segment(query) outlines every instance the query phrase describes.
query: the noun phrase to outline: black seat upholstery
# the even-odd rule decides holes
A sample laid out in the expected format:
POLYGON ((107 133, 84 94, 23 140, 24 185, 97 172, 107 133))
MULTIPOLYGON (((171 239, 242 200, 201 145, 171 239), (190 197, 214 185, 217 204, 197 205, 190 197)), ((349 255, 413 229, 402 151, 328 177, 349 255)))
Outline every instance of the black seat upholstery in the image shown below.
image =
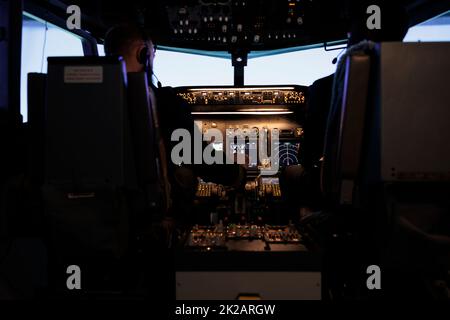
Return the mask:
POLYGON ((163 212, 162 203, 163 205, 163 188, 161 182, 161 169, 158 165, 159 153, 157 140, 158 136, 155 127, 152 104, 155 103, 151 96, 150 88, 149 88, 146 75, 143 73, 128 73, 128 98, 130 122, 136 165, 137 182, 139 187, 145 194, 145 207, 159 213, 163 212))
POLYGON ((42 185, 44 178, 44 165, 45 143, 45 132, 46 96, 45 98, 46 91, 47 75, 39 73, 28 73, 28 117, 29 143, 29 172, 31 180, 37 184, 42 185))
POLYGON ((447 87, 450 64, 446 58, 450 53, 449 43, 429 43, 407 44, 395 43, 388 45, 383 43, 380 47, 380 127, 379 147, 380 161, 380 180, 384 183, 389 206, 386 206, 391 238, 387 244, 386 263, 400 275, 407 268, 406 279, 411 278, 426 284, 431 295, 448 296, 439 292, 440 288, 432 287, 435 280, 447 280, 447 289, 449 284, 448 273, 450 266, 450 228, 448 223, 450 215, 450 151, 448 147, 450 116, 448 105, 450 93, 447 87))
MULTIPOLYGON (((133 207, 130 202, 138 188, 134 160, 133 146, 127 106, 126 76, 123 61, 115 57, 89 57, 84 58, 49 58, 47 90, 45 181, 43 192, 45 211, 50 226, 51 238, 52 267, 59 269, 64 268, 71 264, 79 264, 82 270, 90 270, 91 279, 86 280, 86 286, 91 289, 105 285, 103 277, 115 278, 111 275, 120 272, 123 259, 130 251, 130 219, 133 207)), ((65 270, 52 270, 51 274, 64 276, 65 270)), ((61 279, 54 279, 61 285, 61 279)), ((114 283, 119 286, 117 278, 114 283)))
POLYGON ((371 56, 357 51, 348 57, 345 61, 339 65, 336 74, 336 79, 326 131, 324 149, 324 157, 322 166, 322 188, 326 201, 332 205, 352 203, 354 184, 360 169, 360 160, 364 129, 366 119, 365 115, 368 107, 367 101, 371 66, 371 56))
POLYGON ((450 46, 444 43, 422 44, 383 43, 375 46, 366 43, 365 47, 350 53, 338 69, 333 94, 333 102, 327 129, 325 153, 322 171, 322 186, 330 210, 335 212, 352 211, 365 222, 360 226, 362 250, 361 267, 379 263, 387 274, 394 274, 384 283, 389 293, 415 296, 425 294, 415 284, 447 277, 450 266, 450 227, 442 225, 450 218, 450 155, 446 140, 450 139, 448 128, 450 118, 448 109, 449 91, 444 88, 450 69, 450 65, 445 58, 450 52, 450 46))
POLYGON ((104 267, 111 265, 109 279, 114 282, 114 288, 131 290, 156 283, 154 279, 145 284, 140 283, 150 267, 146 257, 156 250, 163 250, 166 240, 159 225, 165 211, 165 190, 155 112, 155 103, 144 73, 124 73, 123 61, 116 57, 90 58, 49 58, 46 134, 46 169, 44 190, 45 210, 49 219, 52 233, 53 257, 58 260, 54 265, 59 269, 68 261, 74 262, 79 261, 93 275, 100 273, 100 278, 90 278, 91 289, 108 289, 111 284, 102 280, 104 267))

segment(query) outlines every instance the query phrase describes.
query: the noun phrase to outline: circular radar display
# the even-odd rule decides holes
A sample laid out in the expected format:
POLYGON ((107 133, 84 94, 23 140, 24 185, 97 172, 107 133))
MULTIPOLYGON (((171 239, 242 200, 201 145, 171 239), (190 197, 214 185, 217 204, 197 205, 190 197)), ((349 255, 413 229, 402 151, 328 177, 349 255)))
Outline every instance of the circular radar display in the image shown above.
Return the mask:
POLYGON ((276 158, 274 159, 278 160, 279 166, 283 167, 295 165, 298 165, 299 162, 298 159, 299 144, 295 144, 287 142, 283 143, 281 143, 275 148, 276 154, 276 158))

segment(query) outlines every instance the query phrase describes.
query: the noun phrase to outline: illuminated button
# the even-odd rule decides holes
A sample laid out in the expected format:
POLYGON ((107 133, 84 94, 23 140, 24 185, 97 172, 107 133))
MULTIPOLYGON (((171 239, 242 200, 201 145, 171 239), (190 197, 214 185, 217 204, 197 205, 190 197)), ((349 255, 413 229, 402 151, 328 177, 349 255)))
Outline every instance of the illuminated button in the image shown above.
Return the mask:
POLYGON ((227 31, 227 25, 223 25, 222 28, 222 32, 226 33, 227 31))
POLYGON ((301 25, 303 24, 303 18, 302 17, 298 17, 297 22, 300 26, 301 25))
POLYGON ((238 24, 237 26, 237 30, 238 32, 242 32, 243 27, 242 24, 238 24))

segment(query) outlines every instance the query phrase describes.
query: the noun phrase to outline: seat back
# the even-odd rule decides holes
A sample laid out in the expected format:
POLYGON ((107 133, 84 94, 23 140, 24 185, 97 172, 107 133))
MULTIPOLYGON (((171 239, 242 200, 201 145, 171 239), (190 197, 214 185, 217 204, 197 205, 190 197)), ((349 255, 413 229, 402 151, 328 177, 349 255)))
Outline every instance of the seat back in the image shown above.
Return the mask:
POLYGON ((128 248, 130 210, 126 195, 132 190, 136 189, 136 174, 127 108, 126 76, 124 62, 118 57, 73 57, 69 58, 49 58, 48 70, 47 93, 45 179, 44 192, 45 210, 51 224, 55 249, 60 256, 101 257, 111 257, 118 258, 124 255, 128 248))
POLYGON ((152 92, 148 85, 147 76, 143 71, 139 73, 128 73, 128 99, 130 122, 134 151, 136 162, 137 182, 140 189, 144 192, 145 204, 145 208, 152 211, 152 220, 159 220, 164 210, 164 183, 165 183, 160 162, 159 138, 157 123, 155 118, 156 102, 152 96, 152 92))
POLYGON ((336 73, 331 104, 325 137, 324 154, 321 177, 324 196, 329 205, 334 206, 353 203, 353 197, 360 168, 361 152, 363 148, 363 139, 368 105, 369 83, 371 73, 372 61, 370 54, 365 53, 363 48, 347 54, 346 58, 339 65, 336 73))
POLYGON ((28 169, 31 181, 37 185, 43 185, 44 173, 45 137, 46 97, 45 95, 46 91, 47 75, 39 73, 28 73, 28 93, 28 118, 29 156, 28 169))
POLYGON ((442 182, 450 180, 450 151, 445 145, 450 133, 447 129, 448 123, 448 101, 450 93, 445 89, 450 63, 444 59, 450 47, 448 43, 383 43, 364 53, 358 50, 347 56, 345 61, 338 69, 334 86, 333 99, 327 127, 322 175, 323 191, 335 200, 335 204, 355 204, 354 193, 355 183, 370 182, 394 183, 407 182, 442 182))
POLYGON ((95 184, 103 184, 116 187, 121 186, 132 185, 135 181, 134 172, 129 168, 133 167, 127 111, 126 78, 123 62, 114 57, 90 57, 88 58, 49 58, 48 77, 47 114, 47 163, 46 182, 54 181, 84 185, 95 184))
POLYGON ((450 116, 450 91, 448 85, 450 74, 450 62, 448 58, 450 51, 450 43, 384 43, 379 47, 380 57, 380 82, 381 150, 381 179, 386 182, 417 181, 426 181, 433 182, 450 180, 450 151, 448 147, 450 116))
POLYGON ((354 210, 365 218, 364 233, 378 251, 380 260, 377 259, 377 252, 366 247, 365 252, 371 252, 372 263, 382 261, 386 267, 398 270, 419 270, 421 276, 430 271, 435 271, 445 265, 441 262, 446 260, 448 269, 450 258, 450 201, 450 151, 448 147, 450 118, 448 80, 450 73, 450 43, 382 43, 351 52, 337 71, 333 94, 333 102, 327 127, 326 143, 322 177, 323 192, 328 196, 331 210, 342 212, 342 208, 354 210))
POLYGON ((390 236, 387 255, 389 263, 395 268, 407 268, 413 272, 425 273, 434 278, 440 268, 446 268, 445 274, 450 268, 450 150, 448 142, 450 138, 450 117, 448 79, 450 74, 450 43, 383 43, 379 48, 379 78, 380 88, 378 138, 375 146, 379 157, 379 180, 383 184, 386 197, 386 209, 390 236))

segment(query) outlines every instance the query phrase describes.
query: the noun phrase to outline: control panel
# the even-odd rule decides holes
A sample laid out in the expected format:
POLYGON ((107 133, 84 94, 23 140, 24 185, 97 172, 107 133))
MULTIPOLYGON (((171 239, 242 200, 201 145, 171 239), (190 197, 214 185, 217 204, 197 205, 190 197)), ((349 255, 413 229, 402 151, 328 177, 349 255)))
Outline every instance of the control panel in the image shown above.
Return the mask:
POLYGON ((303 126, 307 88, 300 86, 251 86, 245 87, 187 87, 177 88, 177 94, 185 103, 185 107, 190 109, 196 125, 203 136, 203 140, 217 152, 224 153, 227 160, 244 168, 239 182, 232 185, 222 185, 215 182, 212 176, 200 177, 195 195, 196 201, 196 224, 214 227, 196 227, 191 230, 189 237, 189 246, 206 247, 224 247, 230 240, 257 240, 266 243, 295 243, 300 241, 298 233, 291 227, 279 227, 296 214, 285 204, 290 193, 285 190, 288 186, 284 174, 286 167, 301 165, 301 158, 303 135, 303 126))
POLYGON ((293 86, 291 87, 284 87, 238 88, 218 88, 214 89, 208 88, 191 88, 177 94, 188 104, 200 106, 205 105, 289 105, 305 105, 305 92, 297 87, 293 86))
POLYGON ((222 45, 244 43, 257 45, 268 42, 288 42, 295 43, 295 40, 303 34, 305 21, 304 16, 310 6, 308 1, 301 4, 296 0, 288 1, 284 6, 274 5, 270 2, 259 0, 260 6, 252 6, 251 1, 206 1, 191 2, 191 5, 167 7, 169 22, 171 26, 173 37, 182 39, 187 38, 193 42, 206 41, 212 44, 222 45), (275 22, 276 19, 278 28, 267 35, 265 31, 268 26, 272 26, 275 22), (267 19, 267 12, 271 12, 273 19, 267 19), (255 12, 256 7, 259 12, 255 12))
POLYGON ((346 30, 339 18, 342 14, 343 7, 339 2, 325 5, 319 1, 299 0, 189 0, 183 1, 171 0, 166 4, 167 32, 171 42, 164 45, 213 50, 229 51, 228 48, 248 48, 252 51, 274 49, 284 47, 294 47, 310 43, 318 43, 322 42, 320 31, 325 23, 333 26, 332 32, 328 30, 330 39, 344 39, 346 30))
POLYGON ((177 88, 177 94, 185 103, 185 107, 190 109, 199 130, 205 135, 212 129, 220 130, 222 139, 211 141, 215 150, 233 155, 235 162, 241 157, 246 160, 240 161, 249 169, 266 169, 274 167, 279 168, 299 164, 303 131, 302 121, 305 113, 307 88, 302 86, 283 86, 209 87, 183 87, 177 88), (266 157, 262 156, 258 151, 262 148, 267 149, 266 157))
POLYGON ((217 116, 213 117, 203 113, 203 115, 195 115, 195 122, 200 131, 205 135, 211 129, 218 129, 222 134, 222 140, 216 139, 212 142, 212 146, 216 151, 227 152, 237 161, 241 156, 245 161, 245 167, 256 169, 267 168, 272 165, 282 168, 288 166, 300 164, 301 143, 304 132, 301 125, 286 118, 281 118, 276 115, 270 117, 258 118, 251 117, 247 120, 242 120, 233 118, 229 118, 224 114, 221 119, 217 116), (264 146, 267 150, 267 156, 262 158, 258 150, 264 146), (277 140, 272 139, 276 136, 277 140))
POLYGON ((190 230, 186 244, 187 247, 196 248, 203 248, 209 250, 221 248, 226 249, 227 241, 262 241, 269 245, 272 244, 300 244, 303 239, 293 223, 285 226, 263 225, 264 226, 249 224, 230 224, 225 226, 221 223, 218 224, 213 226, 200 226, 196 225, 190 230))
POLYGON ((258 193, 260 197, 267 196, 271 196, 276 198, 280 198, 281 196, 281 191, 280 187, 279 180, 278 178, 274 178, 270 177, 272 178, 261 178, 260 181, 258 193))
POLYGON ((200 198, 219 197, 217 198, 225 197, 226 195, 226 191, 224 187, 224 186, 210 182, 199 181, 197 189, 196 196, 196 197, 200 198))

